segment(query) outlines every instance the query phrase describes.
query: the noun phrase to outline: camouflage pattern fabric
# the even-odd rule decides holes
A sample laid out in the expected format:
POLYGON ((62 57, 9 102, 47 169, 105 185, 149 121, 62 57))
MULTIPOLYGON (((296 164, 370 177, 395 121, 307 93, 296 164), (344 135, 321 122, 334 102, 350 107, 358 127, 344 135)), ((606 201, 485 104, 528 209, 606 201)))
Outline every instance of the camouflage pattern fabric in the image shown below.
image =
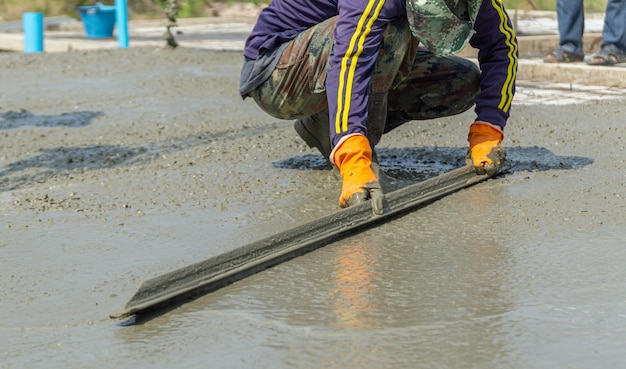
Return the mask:
MULTIPOLYGON (((333 31, 335 27, 336 17, 333 17, 303 32, 290 42, 282 54, 274 71, 269 79, 249 94, 265 112, 273 116, 282 119, 293 119, 302 118, 326 110, 327 106, 325 82, 329 59, 333 49, 334 40, 333 31)), ((391 87, 394 80, 403 78, 410 73, 413 60, 419 42, 412 37, 406 20, 398 20, 389 24, 383 35, 383 40, 370 86, 370 93, 386 93, 391 87)))
POLYGON ((262 110, 279 119, 293 119, 302 118, 327 109, 327 105, 325 85, 326 72, 334 41, 333 33, 336 18, 331 18, 301 33, 289 43, 280 58, 272 75, 256 89, 249 93, 262 110))
POLYGON ((397 85, 388 92, 388 110, 384 134, 411 120, 425 120, 454 115, 464 112, 472 107, 480 90, 480 79, 481 73, 477 65, 469 60, 457 56, 439 57, 424 48, 419 48, 411 66, 411 72, 397 85))
MULTIPOLYGON (((389 24, 383 36, 383 43, 380 49, 369 90, 367 129, 370 142, 375 145, 383 134, 410 120, 429 119, 457 114, 470 109, 479 90, 480 72, 477 66, 470 61, 457 57, 439 57, 424 48, 419 48, 419 42, 412 35, 407 20, 398 20, 389 24)), ((332 18, 303 32, 288 44, 270 78, 249 94, 262 110, 279 119, 299 119, 315 114, 328 111, 325 83, 329 57, 333 48, 333 32, 336 18, 332 18)))
POLYGON ((454 54, 462 50, 466 45, 473 32, 473 28, 482 0, 406 0, 407 16, 411 30, 414 36, 432 52, 440 57, 454 54))

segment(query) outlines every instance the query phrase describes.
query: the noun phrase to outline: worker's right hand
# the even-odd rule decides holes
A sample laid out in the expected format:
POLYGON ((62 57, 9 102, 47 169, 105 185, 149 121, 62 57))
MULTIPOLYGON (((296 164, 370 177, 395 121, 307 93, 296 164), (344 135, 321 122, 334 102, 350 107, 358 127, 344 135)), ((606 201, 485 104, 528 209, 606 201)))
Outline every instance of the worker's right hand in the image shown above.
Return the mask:
POLYGON ((466 158, 467 164, 473 166, 477 174, 482 175, 486 174, 491 176, 500 171, 506 160, 506 153, 504 149, 500 144, 504 137, 502 130, 497 126, 484 122, 476 121, 470 127, 468 136, 469 146, 466 158))
POLYGON ((342 208, 353 206, 371 199, 373 213, 379 215, 383 213, 383 192, 377 177, 372 169, 372 149, 366 136, 358 134, 348 137, 340 143, 334 150, 331 159, 333 163, 339 170, 343 180, 341 193, 339 203, 342 208))

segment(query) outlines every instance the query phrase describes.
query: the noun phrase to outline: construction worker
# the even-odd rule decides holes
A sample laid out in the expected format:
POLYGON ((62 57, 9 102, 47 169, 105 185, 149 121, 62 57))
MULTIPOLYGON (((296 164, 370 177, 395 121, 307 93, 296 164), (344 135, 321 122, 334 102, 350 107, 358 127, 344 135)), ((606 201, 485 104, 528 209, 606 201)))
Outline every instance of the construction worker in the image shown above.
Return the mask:
POLYGON ((480 174, 498 172, 505 159, 505 151, 500 145, 514 95, 518 54, 516 36, 501 0, 273 0, 261 13, 245 44, 244 54, 245 60, 241 73, 240 94, 243 98, 250 97, 267 113, 279 119, 295 119, 294 128, 309 147, 316 147, 331 164, 338 168, 343 180, 339 206, 345 207, 371 200, 374 213, 381 214, 383 210, 383 195, 379 180, 383 174, 378 165, 374 148, 383 134, 411 120, 431 119, 461 113, 475 105, 476 119, 469 127, 467 161, 480 174), (479 68, 471 61, 453 55, 463 49, 468 42, 478 50, 479 68))

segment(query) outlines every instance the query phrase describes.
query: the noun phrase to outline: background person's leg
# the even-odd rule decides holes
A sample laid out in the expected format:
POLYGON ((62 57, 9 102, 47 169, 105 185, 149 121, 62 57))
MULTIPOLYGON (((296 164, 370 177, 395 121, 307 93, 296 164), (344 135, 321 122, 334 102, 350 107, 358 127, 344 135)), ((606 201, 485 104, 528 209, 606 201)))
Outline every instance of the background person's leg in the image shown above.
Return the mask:
POLYGON ((557 48, 543 58, 544 62, 549 63, 562 63, 583 61, 584 57, 583 44, 584 22, 584 11, 583 0, 557 0, 557 18, 559 34, 559 44, 557 48))
POLYGON ((562 50, 572 54, 581 54, 583 51, 583 43, 582 39, 584 30, 584 11, 583 0, 557 0, 557 17, 559 33, 559 46, 562 50))
POLYGON ((604 22, 603 33, 603 40, 600 51, 589 56, 585 61, 590 65, 611 65, 626 62, 626 0, 609 0, 607 4, 604 22))
POLYGON ((606 9, 603 30, 603 42, 602 46, 612 44, 622 51, 626 52, 626 0, 609 0, 606 9))

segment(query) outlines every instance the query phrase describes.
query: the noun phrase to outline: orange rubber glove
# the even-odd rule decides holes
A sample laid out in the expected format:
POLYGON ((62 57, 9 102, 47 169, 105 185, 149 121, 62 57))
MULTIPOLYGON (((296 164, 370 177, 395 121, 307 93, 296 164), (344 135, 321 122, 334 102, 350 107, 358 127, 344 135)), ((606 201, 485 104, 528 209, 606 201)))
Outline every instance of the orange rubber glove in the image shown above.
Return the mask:
POLYGON ((466 163, 473 166, 477 174, 483 174, 494 175, 501 169, 506 159, 505 149, 499 146, 504 137, 502 130, 497 126, 484 122, 476 121, 470 127, 468 136, 469 146, 468 152, 466 158, 466 163))
POLYGON ((366 136, 362 135, 355 135, 347 138, 336 147, 332 156, 332 162, 339 170, 343 180, 339 204, 343 208, 355 205, 371 199, 373 213, 379 215, 383 213, 383 193, 377 177, 372 169, 372 149, 366 136))

